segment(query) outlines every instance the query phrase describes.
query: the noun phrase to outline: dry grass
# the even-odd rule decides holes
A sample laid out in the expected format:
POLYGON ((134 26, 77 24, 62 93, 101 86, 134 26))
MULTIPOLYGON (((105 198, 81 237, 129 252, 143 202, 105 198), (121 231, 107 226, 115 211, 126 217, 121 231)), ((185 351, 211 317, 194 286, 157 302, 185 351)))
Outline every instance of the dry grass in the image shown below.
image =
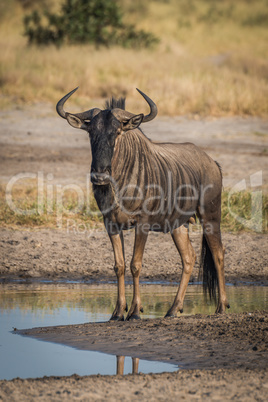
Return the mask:
POLYGON ((244 191, 238 192, 230 196, 229 191, 224 191, 222 197, 222 222, 221 226, 223 231, 233 232, 248 231, 255 231, 257 227, 262 233, 268 233, 268 197, 267 193, 263 193, 261 197, 257 201, 253 201, 254 195, 248 191, 244 191), (240 222, 232 215, 235 214, 240 218, 240 222), (244 219, 247 224, 242 223, 244 219), (258 221, 262 216, 261 222, 258 221), (255 202, 255 206, 251 204, 255 202), (254 209, 256 213, 254 215, 254 209))
MULTIPOLYGON (((25 12, 16 0, 10 0, 9 5, 2 14, 0 28, 0 87, 1 91, 0 106, 6 107, 16 103, 28 103, 42 101, 55 102, 65 93, 79 84, 80 90, 74 100, 80 107, 102 106, 104 98, 114 95, 128 95, 128 109, 134 112, 140 110, 140 98, 134 89, 137 87, 148 93, 158 104, 160 114, 165 115, 194 114, 209 115, 254 115, 267 116, 268 104, 268 69, 267 56, 268 30, 265 21, 268 8, 266 0, 259 0, 252 3, 245 0, 217 2, 206 0, 161 1, 135 2, 128 0, 121 0, 129 22, 136 23, 138 27, 153 31, 161 40, 160 46, 150 51, 115 48, 98 50, 91 46, 66 46, 59 49, 52 47, 28 47, 26 38, 22 36, 23 30, 22 17, 25 12)), ((0 0, 0 13, 4 8, 5 0, 0 0)), ((47 0, 47 3, 56 4, 53 0, 47 0)))
MULTIPOLYGON (((54 228, 58 227, 65 228, 68 226, 68 221, 75 223, 76 228, 80 226, 80 230, 94 228, 98 227, 103 228, 103 220, 99 211, 92 193, 91 193, 87 204, 86 190, 84 190, 84 198, 85 202, 79 206, 77 195, 71 191, 66 191, 60 203, 54 192, 51 202, 45 189, 43 196, 43 203, 38 198, 38 193, 35 181, 29 181, 23 186, 16 186, 11 195, 14 206, 26 212, 22 214, 19 210, 15 210, 8 205, 6 198, 6 190, 4 186, 0 186, 0 226, 17 229, 20 228, 54 228)), ((255 228, 249 227, 235 219, 230 210, 241 218, 249 221, 252 217, 252 196, 250 192, 242 192, 233 194, 230 199, 230 209, 228 203, 229 192, 224 190, 222 200, 222 230, 230 232, 251 231, 255 228)), ((268 195, 263 193, 261 203, 263 204, 258 206, 262 212, 262 233, 268 233, 268 195)), ((191 226, 191 230, 196 231, 201 229, 198 222, 197 225, 191 226)))
POLYGON ((63 197, 59 200, 54 193, 53 197, 49 197, 47 191, 44 191, 42 199, 39 195, 36 184, 32 180, 32 183, 28 183, 23 186, 16 186, 10 195, 12 202, 11 206, 7 199, 7 194, 5 186, 0 186, 0 226, 12 228, 16 229, 21 228, 47 228, 66 227, 67 221, 75 221, 77 226, 86 224, 88 229, 100 225, 103 220, 92 193, 89 198, 87 205, 86 201, 81 206, 75 193, 71 191, 65 191, 63 197))

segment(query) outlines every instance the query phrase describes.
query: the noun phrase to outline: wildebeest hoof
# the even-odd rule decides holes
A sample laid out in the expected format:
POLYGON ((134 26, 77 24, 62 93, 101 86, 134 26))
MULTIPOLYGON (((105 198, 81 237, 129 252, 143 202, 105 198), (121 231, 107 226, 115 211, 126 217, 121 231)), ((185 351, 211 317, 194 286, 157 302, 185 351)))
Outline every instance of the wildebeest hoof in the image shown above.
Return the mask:
POLYGON ((114 317, 113 315, 110 319, 110 321, 124 321, 124 316, 120 316, 116 315, 114 317))
POLYGON ((177 318, 177 314, 175 312, 175 314, 170 311, 168 311, 165 316, 164 318, 177 318))
POLYGON ((133 314, 126 319, 128 320, 139 320, 142 318, 140 316, 136 314, 133 314))
POLYGON ((176 318, 177 316, 178 315, 172 314, 167 313, 164 318, 176 318))

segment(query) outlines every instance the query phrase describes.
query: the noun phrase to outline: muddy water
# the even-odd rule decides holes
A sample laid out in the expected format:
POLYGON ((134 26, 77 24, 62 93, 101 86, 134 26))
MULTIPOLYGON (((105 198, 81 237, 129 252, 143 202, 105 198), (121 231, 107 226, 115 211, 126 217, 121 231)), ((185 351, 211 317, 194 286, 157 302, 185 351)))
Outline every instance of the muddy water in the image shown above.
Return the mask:
MULTIPOLYGON (((37 283, 35 284, 16 284, 0 285, 0 379, 36 377, 47 375, 70 375, 76 373, 82 375, 99 374, 115 374, 117 370, 126 373, 132 372, 133 368, 137 371, 146 373, 153 372, 173 371, 179 368, 174 365, 157 362, 139 361, 133 361, 129 358, 111 356, 96 352, 82 351, 56 344, 42 342, 16 335, 11 332, 14 328, 22 329, 34 327, 60 325, 105 321, 109 319, 116 301, 116 285, 85 285, 75 283, 55 284, 37 283)), ((267 309, 268 301, 268 287, 258 287, 254 286, 240 287, 228 286, 227 290, 232 312, 240 312, 267 309)), ((148 284, 142 286, 141 292, 144 311, 143 318, 150 318, 162 317, 168 309, 176 293, 176 287, 161 284, 157 285, 148 284)), ((185 301, 184 314, 193 314, 200 313, 209 314, 214 312, 215 307, 204 302, 201 286, 189 286, 185 301)), ((127 285, 127 298, 130 305, 133 288, 127 285)))

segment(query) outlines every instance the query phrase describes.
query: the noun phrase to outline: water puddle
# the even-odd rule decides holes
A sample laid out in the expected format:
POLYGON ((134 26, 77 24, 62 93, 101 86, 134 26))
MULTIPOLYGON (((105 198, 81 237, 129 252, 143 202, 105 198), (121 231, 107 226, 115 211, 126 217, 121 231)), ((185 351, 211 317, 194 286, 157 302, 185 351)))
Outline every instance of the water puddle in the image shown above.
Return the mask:
MULTIPOLYGON (((107 321, 110 317, 116 301, 116 287, 112 285, 58 284, 34 283, 36 284, 14 284, 0 285, 0 379, 11 379, 17 377, 23 378, 49 376, 53 375, 58 376, 71 375, 75 373, 80 375, 128 373, 136 372, 153 373, 178 370, 178 366, 166 363, 133 359, 129 357, 108 355, 100 352, 83 351, 62 345, 50 343, 16 335, 11 332, 14 328, 19 329, 59 325, 78 324, 88 322, 100 322, 107 321)), ((268 287, 248 286, 239 287, 228 286, 227 290, 232 312, 240 312, 267 309, 268 295, 268 287)), ((143 318, 152 318, 163 317, 170 305, 177 291, 177 287, 164 285, 142 285, 141 291, 144 310, 143 318)), ((204 303, 201 287, 194 285, 188 287, 183 314, 214 313, 215 307, 204 303)), ((129 305, 132 297, 132 288, 128 285, 126 293, 129 305)))

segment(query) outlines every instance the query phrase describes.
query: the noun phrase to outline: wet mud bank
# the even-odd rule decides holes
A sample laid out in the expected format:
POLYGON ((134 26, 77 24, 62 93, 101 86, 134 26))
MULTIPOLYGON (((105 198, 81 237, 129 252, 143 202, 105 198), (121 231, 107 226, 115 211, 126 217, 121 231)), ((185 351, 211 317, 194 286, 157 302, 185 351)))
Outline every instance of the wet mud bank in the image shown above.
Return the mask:
POLYGON ((16 331, 21 335, 33 337, 41 340, 59 343, 84 350, 94 350, 112 354, 135 357, 144 359, 171 362, 183 369, 206 369, 233 368, 262 369, 267 368, 268 354, 268 312, 254 312, 250 313, 215 315, 204 315, 184 316, 176 318, 154 319, 136 320, 125 322, 86 323, 86 324, 38 328, 16 331))
POLYGON ((184 400, 210 400, 265 401, 267 396, 268 382, 267 362, 268 358, 268 330, 268 312, 256 312, 254 313, 230 314, 222 316, 203 316, 199 315, 169 319, 160 319, 125 322, 92 323, 79 325, 41 328, 19 331, 21 334, 43 340, 60 343, 81 349, 100 350, 119 355, 129 355, 177 363, 181 369, 174 373, 128 375, 124 376, 94 376, 46 377, 35 379, 0 381, 0 400, 11 401, 17 400, 24 401, 31 399, 60 401, 73 399, 88 400, 133 401, 137 400, 162 401, 168 400, 173 401, 184 400), (188 369, 195 366, 200 369, 188 369))

